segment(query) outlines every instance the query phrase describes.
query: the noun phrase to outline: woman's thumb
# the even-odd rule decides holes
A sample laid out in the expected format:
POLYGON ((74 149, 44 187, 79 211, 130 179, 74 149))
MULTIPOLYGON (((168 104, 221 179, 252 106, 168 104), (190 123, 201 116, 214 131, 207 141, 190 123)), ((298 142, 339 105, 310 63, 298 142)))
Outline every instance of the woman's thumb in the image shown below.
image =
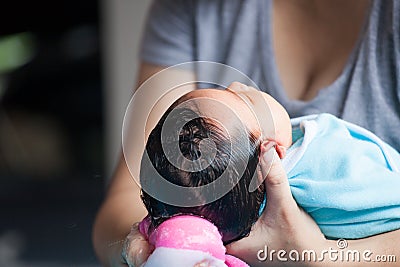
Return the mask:
POLYGON ((266 189, 267 201, 266 212, 276 212, 287 208, 298 207, 292 196, 290 189, 289 182, 287 176, 280 159, 274 147, 271 147, 270 142, 264 142, 261 146, 261 150, 260 165, 262 174, 265 179, 264 183, 266 189))

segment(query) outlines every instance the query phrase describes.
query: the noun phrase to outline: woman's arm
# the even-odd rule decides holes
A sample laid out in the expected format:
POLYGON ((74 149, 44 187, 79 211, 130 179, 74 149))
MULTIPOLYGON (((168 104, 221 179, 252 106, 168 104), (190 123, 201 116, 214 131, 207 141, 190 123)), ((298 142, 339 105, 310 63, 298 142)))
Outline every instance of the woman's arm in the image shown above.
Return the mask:
MULTIPOLYGON (((131 230, 132 225, 136 222, 141 221, 146 214, 146 211, 140 197, 140 189, 130 174, 123 155, 122 154, 119 163, 113 176, 104 201, 98 213, 94 224, 93 233, 93 242, 95 251, 101 263, 105 266, 124 266, 124 261, 121 256, 122 248, 124 241, 131 230)), ((164 67, 146 63, 142 63, 139 70, 138 83, 139 86, 154 74, 164 69, 164 67)), ((168 85, 175 81, 178 83, 183 79, 194 80, 194 74, 187 71, 172 70, 162 77, 168 77, 168 85)), ((134 249, 137 248, 141 255, 146 255, 146 251, 147 242, 138 234, 132 239, 139 240, 135 245, 130 247, 130 254, 135 254, 134 249)), ((163 112, 163 108, 158 109, 161 114, 152 114, 147 125, 150 128, 154 126, 161 116, 163 112)), ((166 83, 161 79, 157 79, 156 82, 151 82, 152 86, 160 87, 160 90, 165 90, 162 85, 166 83)), ((188 85, 183 90, 189 90, 193 89, 193 85, 188 85)), ((174 95, 169 93, 169 100, 174 99, 174 95)), ((131 233, 130 238, 134 234, 135 230, 134 228, 131 233)), ((168 105, 166 100, 165 104, 168 105)))
MULTIPOLYGON (((356 240, 349 240, 348 243, 347 251, 359 251, 362 257, 364 252, 366 259, 362 258, 360 262, 364 265, 377 266, 400 266, 400 248, 398 244, 400 243, 400 230, 390 232, 381 234, 367 238, 356 240)), ((355 262, 354 262, 349 262, 344 266, 361 266, 355 262)))
MULTIPOLYGON (((147 214, 140 198, 140 189, 130 174, 122 154, 117 168, 113 176, 104 201, 97 215, 93 230, 93 242, 95 251, 101 263, 105 266, 124 266, 122 262, 121 254, 123 242, 130 231, 132 224, 141 220, 147 214)), ((140 67, 138 78, 138 85, 142 84, 146 79, 155 73, 162 70, 164 67, 143 63, 140 67)))
MULTIPOLYGON (((395 231, 367 238, 355 240, 344 240, 339 244, 334 240, 327 240, 321 232, 318 226, 312 218, 298 206, 292 196, 286 174, 276 153, 276 158, 268 172, 269 162, 264 162, 261 156, 260 163, 263 177, 266 177, 265 181, 267 192, 267 203, 265 211, 253 228, 250 236, 231 244, 227 248, 229 253, 241 258, 253 266, 362 266, 366 265, 375 266, 400 266, 392 260, 400 261, 400 249, 398 245, 400 241, 400 230, 395 231), (378 256, 384 256, 386 261, 382 261, 384 258, 378 256), (313 253, 315 251, 315 259, 313 253)), ((268 146, 265 142, 261 148, 261 152, 265 153, 268 146)))
POLYGON ((105 199, 97 215, 93 230, 93 242, 95 251, 101 263, 105 266, 124 266, 121 255, 123 243, 130 230, 133 223, 141 220, 147 214, 141 202, 140 195, 140 190, 138 186, 131 177, 122 155, 119 164, 113 177, 105 199))

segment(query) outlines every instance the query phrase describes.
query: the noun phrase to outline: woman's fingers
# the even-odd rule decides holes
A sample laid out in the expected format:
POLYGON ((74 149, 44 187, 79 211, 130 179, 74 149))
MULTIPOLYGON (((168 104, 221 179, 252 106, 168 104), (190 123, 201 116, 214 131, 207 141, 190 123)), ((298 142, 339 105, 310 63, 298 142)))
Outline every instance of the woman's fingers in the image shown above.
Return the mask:
POLYGON ((261 172, 265 179, 264 183, 265 183, 267 199, 266 211, 263 213, 263 217, 267 216, 271 219, 277 215, 283 215, 280 213, 298 212, 298 207, 291 193, 288 179, 277 152, 276 152, 274 144, 270 141, 265 141, 261 146, 261 153, 260 162, 261 172))
POLYGON ((138 226, 139 223, 136 223, 132 226, 131 231, 127 237, 126 236, 125 242, 123 247, 122 256, 126 263, 131 267, 138 267, 148 260, 147 259, 150 255, 154 249, 148 242, 144 236, 140 232, 138 226))
MULTIPOLYGON (((299 208, 291 193, 288 179, 277 152, 275 143, 267 140, 261 146, 259 175, 261 175, 266 188, 267 201, 265 210, 260 218, 253 226, 249 236, 233 243, 227 246, 227 252, 244 259, 251 265, 260 266, 260 262, 257 257, 258 253, 267 246, 270 250, 281 250, 290 251, 295 248, 298 251, 311 248, 326 248, 326 240, 320 231, 318 226, 309 215, 299 208)), ((291 262, 295 267, 298 262, 291 262)), ((278 262, 270 262, 274 265, 278 262)))
POLYGON ((246 90, 248 89, 246 85, 239 82, 233 82, 228 86, 228 90, 229 89, 233 91, 241 91, 246 90))
POLYGON ((194 267, 215 267, 217 266, 208 260, 204 260, 204 261, 198 263, 193 266, 194 267))

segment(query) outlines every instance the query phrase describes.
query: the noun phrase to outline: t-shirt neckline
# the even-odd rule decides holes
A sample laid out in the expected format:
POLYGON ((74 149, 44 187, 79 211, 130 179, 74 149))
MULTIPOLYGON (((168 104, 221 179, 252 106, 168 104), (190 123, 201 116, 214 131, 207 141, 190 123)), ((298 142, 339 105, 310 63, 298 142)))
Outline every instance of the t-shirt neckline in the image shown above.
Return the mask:
POLYGON ((272 22, 273 0, 261 1, 264 5, 259 9, 261 21, 260 30, 260 35, 261 39, 259 43, 260 45, 264 44, 264 47, 260 47, 263 62, 265 63, 261 64, 267 67, 262 69, 264 77, 269 77, 271 82, 269 83, 272 88, 267 88, 278 100, 297 105, 307 105, 317 101, 326 94, 328 94, 333 90, 337 90, 342 87, 340 85, 346 81, 348 75, 349 75, 355 64, 356 59, 358 55, 364 40, 365 40, 368 26, 371 15, 371 10, 373 10, 374 1, 372 1, 366 15, 357 40, 339 76, 330 84, 320 89, 312 99, 308 100, 297 100, 289 98, 284 88, 276 62, 275 52, 273 45, 273 27, 272 22), (268 18, 271 21, 267 21, 268 18))

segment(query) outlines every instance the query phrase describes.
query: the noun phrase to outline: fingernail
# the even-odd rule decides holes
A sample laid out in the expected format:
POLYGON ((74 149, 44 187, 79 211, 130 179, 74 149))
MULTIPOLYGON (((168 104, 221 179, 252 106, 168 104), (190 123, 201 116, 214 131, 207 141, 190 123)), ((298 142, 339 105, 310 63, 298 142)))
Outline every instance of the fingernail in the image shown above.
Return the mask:
POLYGON ((272 162, 274 155, 274 154, 270 152, 265 152, 267 153, 264 153, 263 157, 264 167, 265 165, 266 164, 270 164, 272 162))
POLYGON ((203 262, 198 265, 200 267, 207 267, 210 265, 206 262, 203 262))
POLYGON ((145 257, 148 255, 144 255, 143 250, 141 247, 140 249, 135 252, 136 256, 135 254, 134 263, 135 263, 134 266, 140 266, 145 262, 147 258, 145 257))
POLYGON ((276 145, 270 145, 266 151, 262 154, 262 160, 264 164, 268 164, 272 163, 272 162, 274 158, 276 153, 275 146, 276 145))
POLYGON ((277 144, 273 141, 267 141, 263 143, 262 142, 261 152, 264 153, 268 152, 271 148, 272 148, 277 144))

